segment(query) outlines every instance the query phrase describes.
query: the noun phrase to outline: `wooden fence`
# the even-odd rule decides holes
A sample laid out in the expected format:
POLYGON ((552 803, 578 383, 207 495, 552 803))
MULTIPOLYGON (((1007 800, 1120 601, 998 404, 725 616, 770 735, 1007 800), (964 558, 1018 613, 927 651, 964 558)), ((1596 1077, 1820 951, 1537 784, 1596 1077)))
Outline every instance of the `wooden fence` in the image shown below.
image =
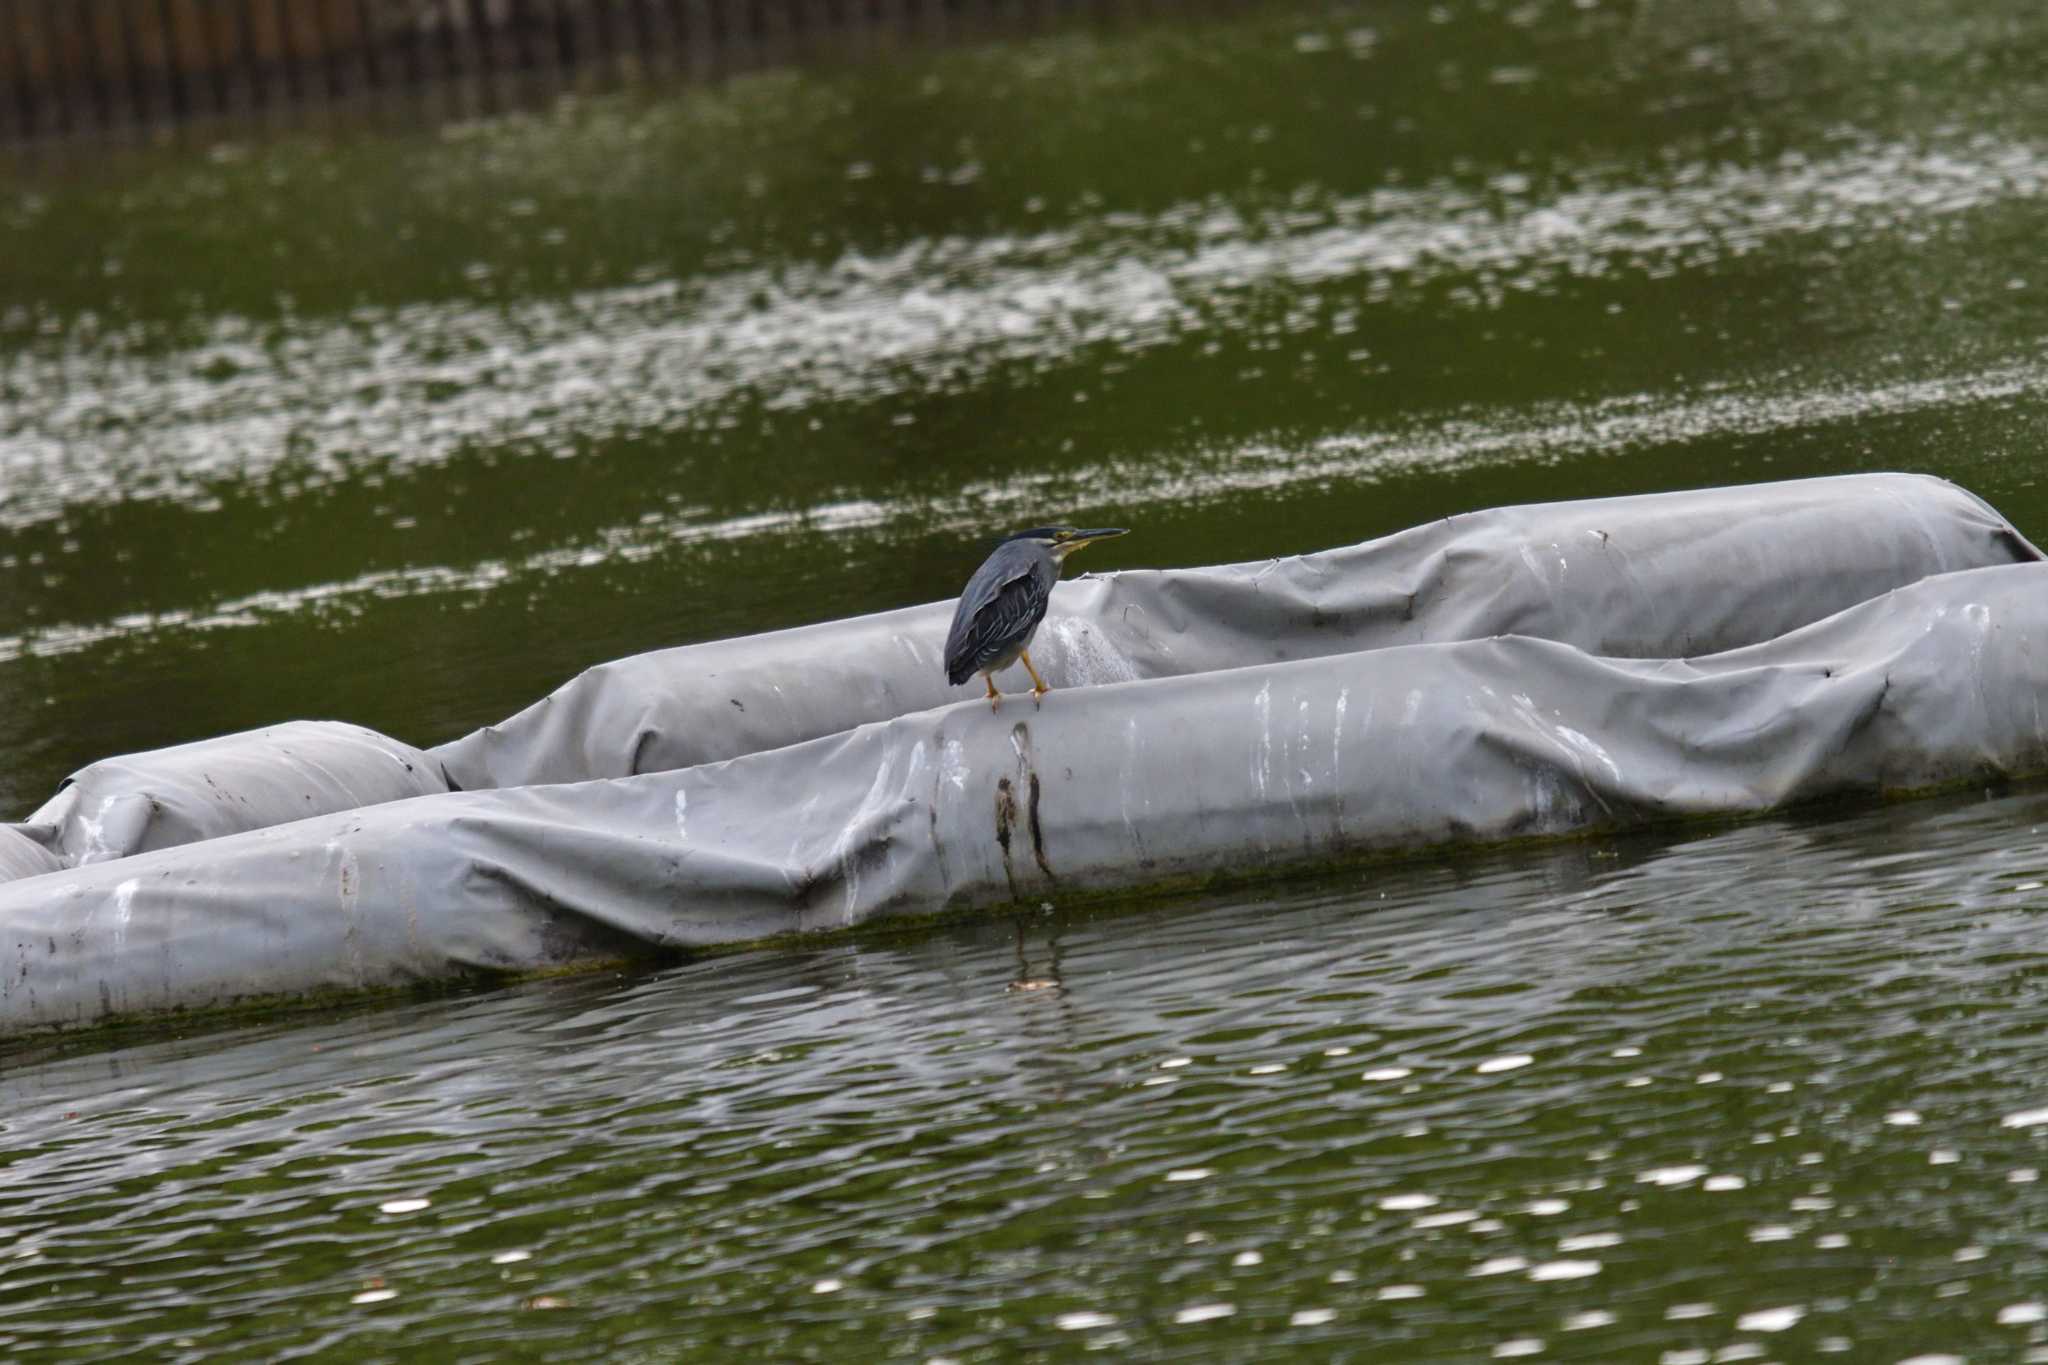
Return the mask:
MULTIPOLYGON (((0 0, 0 141, 174 124, 198 116, 285 109, 361 95, 461 86, 490 106, 508 81, 586 72, 618 75, 670 68, 703 76, 780 59, 809 46, 1033 26, 1064 16, 1168 12, 1184 7, 1175 0, 0 0)), ((1185 8, 1218 8, 1214 1, 1189 0, 1185 8)))

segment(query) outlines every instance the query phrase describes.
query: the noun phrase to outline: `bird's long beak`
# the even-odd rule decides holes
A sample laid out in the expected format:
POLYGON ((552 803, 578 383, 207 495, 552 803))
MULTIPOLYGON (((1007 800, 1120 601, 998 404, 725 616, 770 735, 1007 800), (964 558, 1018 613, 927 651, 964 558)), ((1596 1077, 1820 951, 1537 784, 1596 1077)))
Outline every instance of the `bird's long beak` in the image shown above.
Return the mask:
POLYGON ((1129 528, 1101 528, 1078 531, 1064 539, 1057 548, 1064 554, 1072 552, 1090 543, 1127 534, 1129 528))

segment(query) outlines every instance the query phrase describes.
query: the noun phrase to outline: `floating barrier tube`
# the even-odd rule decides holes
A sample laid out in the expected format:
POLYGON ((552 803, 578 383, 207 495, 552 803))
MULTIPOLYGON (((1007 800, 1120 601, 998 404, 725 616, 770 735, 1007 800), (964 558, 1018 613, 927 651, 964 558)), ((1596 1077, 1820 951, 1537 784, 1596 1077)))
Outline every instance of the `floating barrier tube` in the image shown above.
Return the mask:
MULTIPOLYGON (((1615 657, 1687 657, 1763 641, 1934 573, 2039 559, 2042 555, 1989 506, 1953 484, 1925 476, 1882 474, 1492 509, 1453 517, 1352 547, 1257 563, 1089 576, 1059 584, 1033 647, 1034 661, 1056 690, 1424 643, 1524 634, 1615 657)), ((954 604, 948 601, 784 631, 648 653, 596 666, 512 718, 430 751, 462 789, 576 781, 680 768, 779 747, 980 694, 980 679, 949 687, 939 658, 954 604)), ((1023 687, 1021 667, 999 685, 1023 687)))
MULTIPOLYGON (((94 766, 29 823, 4 831, 69 864, 0 886, 0 1033, 79 1024, 121 1015, 393 985, 849 927, 889 916, 1065 900, 1316 866, 1401 850, 1589 830, 2048 771, 2048 562, 1982 503, 1938 481, 1887 476, 1507 510, 1272 566, 1117 576, 1074 584, 1048 621, 1058 689, 1042 702, 912 704, 940 695, 935 638, 899 646, 912 621, 944 633, 935 607, 645 656, 584 675, 547 706, 428 755, 339 727, 269 732, 271 750, 317 738, 354 764, 327 797, 362 805, 219 833, 203 777, 257 752, 240 737, 94 766), (651 764, 700 743, 688 723, 718 708, 754 718, 736 754, 663 769, 651 764), (442 765, 471 777, 622 765, 625 775, 442 792, 442 765), (844 703, 797 665, 844 649, 877 689, 844 703), (173 786, 187 795, 115 842, 97 810, 173 786), (770 748, 776 734, 824 723, 834 708, 901 705, 903 711, 770 748), (785 711, 728 704, 739 679, 753 698, 803 687, 785 711), (629 706, 627 678, 663 679, 629 706), (1091 668, 1136 676, 1077 686, 1091 668)), ((286 810, 319 775, 303 765, 263 803, 286 810)))

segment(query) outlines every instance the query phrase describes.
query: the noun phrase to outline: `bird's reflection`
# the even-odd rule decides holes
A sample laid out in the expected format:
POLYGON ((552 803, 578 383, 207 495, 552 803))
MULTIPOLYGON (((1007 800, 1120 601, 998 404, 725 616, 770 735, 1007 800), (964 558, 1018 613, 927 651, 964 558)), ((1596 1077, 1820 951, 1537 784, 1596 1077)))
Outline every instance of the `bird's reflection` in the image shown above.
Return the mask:
POLYGON ((1045 975, 1034 975, 1027 946, 1024 920, 1020 918, 1014 922, 1017 975, 1005 986, 1009 993, 1029 993, 1052 991, 1064 994, 1065 988, 1060 972, 1057 934, 1049 934, 1046 941, 1047 966, 1045 975))

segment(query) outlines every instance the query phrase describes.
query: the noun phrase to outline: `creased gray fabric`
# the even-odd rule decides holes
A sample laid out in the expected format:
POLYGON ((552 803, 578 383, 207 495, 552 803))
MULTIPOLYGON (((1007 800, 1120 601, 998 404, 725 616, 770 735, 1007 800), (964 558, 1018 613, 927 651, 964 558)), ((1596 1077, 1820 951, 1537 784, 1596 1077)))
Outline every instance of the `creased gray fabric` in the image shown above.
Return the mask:
POLYGON ((438 762, 419 750, 365 728, 342 723, 300 721, 96 762, 72 775, 55 796, 29 818, 18 831, 47 847, 60 865, 98 862, 361 806, 448 790, 438 762))
POLYGON ((0 826, 0 882, 40 875, 47 872, 60 870, 67 864, 41 842, 13 826, 0 826))
POLYGON ((634 777, 419 797, 0 885, 0 1032, 263 995, 403 983, 478 968, 532 968, 616 952, 621 945, 704 945, 849 926, 901 913, 1077 898, 1201 878, 1300 868, 1392 849, 1633 825, 1652 818, 1759 811, 1815 798, 2047 772, 2048 562, 1932 576, 1765 643, 1691 660, 1620 659, 1527 635, 1416 644, 1079 689, 993 713, 979 700, 916 712, 780 749, 634 777))
MULTIPOLYGON (((1356 546, 1274 561, 1184 570, 1130 571, 1060 583, 1032 657, 1055 690, 1417 643, 1523 634, 1620 657, 1687 657, 1764 640, 1926 575, 2041 558, 1992 508, 1953 484, 1921 475, 1881 474, 1495 509, 1458 516, 1356 546)), ((762 635, 658 651, 596 666, 510 719, 431 750, 464 789, 572 781, 678 768, 786 745, 976 695, 982 685, 947 686, 940 658, 952 604, 944 602, 762 635)), ((1022 668, 998 684, 1023 690, 1022 668)))

